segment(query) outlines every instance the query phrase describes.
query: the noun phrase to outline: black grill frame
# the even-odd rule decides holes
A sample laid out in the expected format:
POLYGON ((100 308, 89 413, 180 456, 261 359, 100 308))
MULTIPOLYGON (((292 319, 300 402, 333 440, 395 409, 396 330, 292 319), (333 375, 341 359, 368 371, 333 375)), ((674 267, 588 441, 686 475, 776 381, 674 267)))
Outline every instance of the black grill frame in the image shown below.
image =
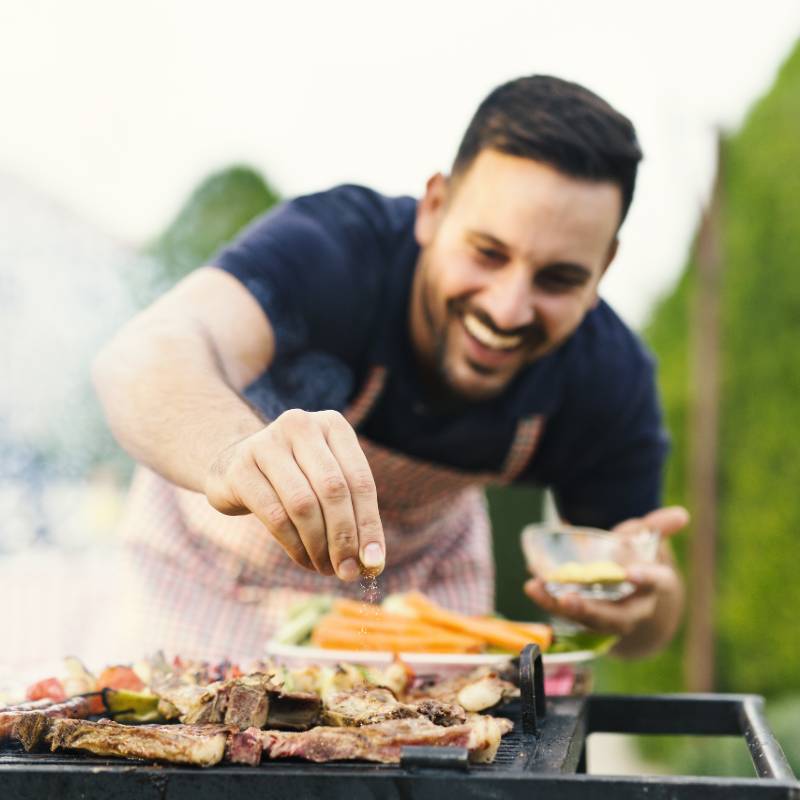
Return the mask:
POLYGON ((494 764, 468 765, 464 748, 404 748, 401 765, 337 763, 314 764, 297 760, 266 761, 255 767, 224 765, 204 769, 140 763, 61 752, 25 753, 17 743, 0 745, 0 795, 4 798, 76 798, 112 800, 254 798, 276 800, 306 798, 370 798, 438 800, 457 794, 460 800, 480 797, 547 800, 651 798, 657 800, 800 799, 800 787, 763 715, 763 699, 753 695, 666 695, 652 696, 598 695, 581 698, 552 698, 545 703, 542 660, 537 646, 531 645, 521 653, 519 661, 521 700, 499 712, 515 721, 515 728, 503 741, 494 764), (744 736, 758 777, 749 779, 678 776, 600 776, 584 774, 586 737, 595 732, 744 736))

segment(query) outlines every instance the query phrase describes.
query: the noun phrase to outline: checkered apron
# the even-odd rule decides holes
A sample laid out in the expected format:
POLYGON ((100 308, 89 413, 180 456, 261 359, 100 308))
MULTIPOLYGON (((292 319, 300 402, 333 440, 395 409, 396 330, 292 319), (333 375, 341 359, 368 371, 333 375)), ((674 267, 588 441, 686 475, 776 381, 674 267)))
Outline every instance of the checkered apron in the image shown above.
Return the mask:
MULTIPOLYGON (((211 507, 204 495, 177 487, 141 466, 134 477, 122 530, 134 587, 127 619, 134 619, 131 635, 141 653, 160 648, 189 657, 246 659, 260 655, 268 638, 282 620, 289 605, 311 593, 327 593, 360 599, 363 590, 358 582, 348 584, 298 567, 254 516, 225 516, 211 507)), ((542 426, 541 416, 521 419, 501 473, 462 471, 422 461, 359 437, 375 478, 386 543, 386 568, 379 580, 382 594, 418 589, 444 606, 469 614, 488 613, 493 607, 494 573, 490 528, 483 489, 488 483, 508 484, 524 469, 536 448, 542 426)), ((386 377, 386 368, 374 367, 345 415, 356 430, 380 396, 386 377)))

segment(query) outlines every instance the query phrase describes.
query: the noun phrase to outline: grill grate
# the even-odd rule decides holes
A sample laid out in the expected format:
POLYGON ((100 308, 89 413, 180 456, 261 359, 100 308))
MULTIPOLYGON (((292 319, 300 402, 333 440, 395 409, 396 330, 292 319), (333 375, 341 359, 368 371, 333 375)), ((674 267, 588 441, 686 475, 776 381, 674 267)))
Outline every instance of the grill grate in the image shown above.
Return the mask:
POLYGON ((800 800, 800 787, 765 721, 760 699, 747 695, 596 696, 585 698, 558 698, 548 701, 546 716, 541 685, 542 667, 537 647, 531 646, 520 655, 521 700, 503 709, 502 714, 514 722, 514 730, 504 737, 493 764, 467 766, 462 748, 407 748, 400 766, 350 762, 316 764, 296 759, 265 761, 255 767, 223 764, 207 769, 121 760, 65 751, 26 753, 18 742, 0 745, 0 796, 36 800, 44 796, 86 800, 163 800, 167 797, 182 800, 217 800, 220 796, 268 797, 272 800, 296 800, 300 797, 350 800, 372 797, 436 800, 456 794, 468 798, 489 796, 511 800, 584 800, 588 797, 612 797, 616 800, 640 800, 647 797, 668 797, 672 800, 800 800), (586 737, 593 732, 741 735, 748 743, 759 778, 625 777, 585 775, 583 757, 586 737))

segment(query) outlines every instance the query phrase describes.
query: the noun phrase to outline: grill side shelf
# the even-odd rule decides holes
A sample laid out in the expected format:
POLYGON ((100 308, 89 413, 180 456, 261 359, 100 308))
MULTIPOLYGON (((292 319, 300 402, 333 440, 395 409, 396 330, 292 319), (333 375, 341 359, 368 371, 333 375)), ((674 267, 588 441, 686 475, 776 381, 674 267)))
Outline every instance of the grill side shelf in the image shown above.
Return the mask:
POLYGON ((681 694, 640 696, 616 695, 597 695, 587 698, 588 718, 587 735, 594 732, 638 734, 735 735, 744 736, 758 777, 785 780, 795 780, 794 774, 763 713, 763 698, 756 695, 726 694, 681 694))

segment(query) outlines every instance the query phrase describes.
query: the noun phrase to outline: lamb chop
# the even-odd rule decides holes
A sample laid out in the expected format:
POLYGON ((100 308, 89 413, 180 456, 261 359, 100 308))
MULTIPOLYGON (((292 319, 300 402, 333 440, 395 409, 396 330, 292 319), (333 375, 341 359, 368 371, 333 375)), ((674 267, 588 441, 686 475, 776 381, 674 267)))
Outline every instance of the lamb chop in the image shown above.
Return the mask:
POLYGON ((466 724, 441 727, 423 717, 390 720, 362 727, 317 727, 305 732, 293 733, 262 731, 261 736, 264 752, 271 758, 297 757, 316 762, 344 760, 364 760, 382 763, 400 763, 402 746, 414 745, 467 747, 472 761, 486 763, 494 759, 502 736, 511 730, 513 724, 509 720, 471 714, 466 724))
POLYGON ((468 745, 471 729, 467 726, 438 727, 425 718, 391 720, 359 728, 349 727, 317 727, 305 732, 291 733, 272 731, 261 731, 263 750, 271 758, 297 757, 316 762, 323 762, 339 760, 364 760, 382 763, 399 763, 402 747, 407 745, 458 746, 464 747, 468 745))
POLYGON ((459 705, 469 712, 480 712, 494 707, 519 696, 519 688, 504 678, 496 671, 486 668, 480 668, 469 673, 413 688, 407 694, 408 699, 421 699, 430 698, 459 705))
POLYGON ((315 694, 304 692, 285 692, 267 673, 253 673, 244 676, 203 686, 185 682, 179 678, 156 683, 153 689, 159 697, 159 710, 168 719, 178 719, 185 724, 223 723, 243 729, 250 727, 261 728, 265 726, 295 730, 304 730, 315 724, 320 708, 320 698, 315 694))
POLYGON ((206 767, 219 763, 224 757, 229 736, 237 731, 230 726, 209 724, 197 725, 125 725, 106 720, 96 722, 72 719, 49 720, 49 728, 45 735, 53 751, 59 749, 84 750, 97 755, 162 761, 206 767))
POLYGON ((354 727, 372 724, 394 719, 418 717, 419 713, 416 709, 398 701, 392 692, 384 688, 373 688, 359 687, 347 691, 333 692, 327 695, 324 700, 321 721, 323 725, 354 727))
POLYGON ((26 750, 30 751, 36 747, 47 727, 49 720, 60 718, 87 718, 92 712, 91 697, 77 696, 61 702, 53 702, 48 700, 34 701, 5 709, 0 714, 0 740, 12 736, 21 740, 26 750))

